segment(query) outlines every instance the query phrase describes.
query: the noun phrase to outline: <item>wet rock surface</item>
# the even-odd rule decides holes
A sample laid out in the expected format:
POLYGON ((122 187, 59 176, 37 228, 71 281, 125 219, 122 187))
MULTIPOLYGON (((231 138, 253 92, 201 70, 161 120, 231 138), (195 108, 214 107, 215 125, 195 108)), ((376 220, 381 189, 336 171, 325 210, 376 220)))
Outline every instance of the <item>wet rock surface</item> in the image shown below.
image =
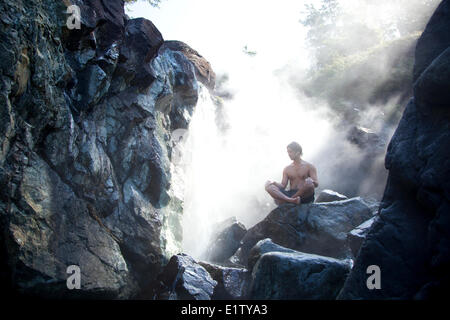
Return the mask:
MULTIPOLYGON (((171 132, 178 128, 187 128, 198 97, 197 68, 185 54, 189 48, 186 44, 183 51, 163 47, 164 39, 155 26, 146 19, 127 19, 122 0, 34 1, 3 1, 0 5, 1 23, 0 56, 0 182, 3 187, 0 191, 0 223, 1 257, 6 257, 1 266, 2 283, 11 283, 15 292, 44 297, 75 297, 74 293, 66 289, 66 268, 71 265, 79 265, 81 272, 81 289, 75 294, 79 297, 112 298, 132 298, 151 285, 171 256, 180 250, 182 236, 181 215, 183 202, 171 189, 173 174, 171 132), (77 4, 81 10, 81 29, 67 29, 67 6, 77 4)), ((210 65, 203 57, 201 65, 210 65)), ((209 78, 209 84, 213 87, 213 78, 209 78)))
POLYGON ((284 247, 303 252, 338 258, 351 258, 350 248, 346 245, 346 237, 347 233, 363 222, 371 218, 372 213, 368 205, 360 198, 353 198, 347 200, 324 203, 316 203, 297 206, 289 204, 282 205, 272 211, 265 219, 248 230, 242 241, 240 256, 242 263, 246 264, 250 250, 257 244, 257 242, 266 238, 271 238, 273 242, 284 247))
POLYGON ((173 51, 178 51, 183 53, 189 60, 194 66, 197 80, 204 84, 209 90, 214 90, 215 86, 216 75, 211 67, 210 63, 195 50, 190 47, 186 44, 180 41, 164 41, 164 47, 166 47, 173 51))
POLYGON ((166 300, 210 300, 218 281, 213 280, 207 270, 191 257, 185 254, 177 254, 171 258, 169 262, 164 268, 162 272, 158 277, 161 282, 161 287, 157 293, 156 299, 166 300))
MULTIPOLYGON (((441 298, 449 291, 450 242, 449 99, 450 0, 442 1, 417 44, 414 74, 414 94, 389 145, 386 161, 389 177, 381 205, 356 198, 296 206, 287 204, 275 209, 262 221, 248 230, 236 223, 223 229, 213 245, 211 260, 222 261, 223 265, 201 262, 179 252, 182 239, 181 216, 184 201, 173 191, 172 131, 187 128, 197 102, 200 83, 214 90, 215 75, 209 63, 196 51, 180 41, 166 41, 149 20, 126 18, 122 0, 51 1, 47 0, 13 1, 7 0, 0 3, 0 185, 0 270, 1 290, 45 298, 150 299, 340 299, 418 299, 441 298), (81 289, 73 292, 66 288, 67 266, 78 265, 81 270, 81 289), (378 265, 382 273, 382 290, 369 290, 366 284, 369 265, 378 265), (81 29, 68 30, 66 8, 75 3, 81 8, 81 29), (349 260, 337 260, 356 257, 353 269, 349 260)), ((357 127, 351 136, 362 147, 380 143, 370 132, 357 127)))
POLYGON ((236 218, 232 217, 214 226, 215 233, 212 235, 212 239, 205 256, 207 261, 218 262, 226 262, 236 251, 240 247, 242 239, 247 231, 245 227, 242 223, 238 222, 236 218))
POLYGON ((262 255, 269 252, 281 252, 294 253, 299 252, 292 249, 286 248, 276 244, 270 239, 269 238, 262 240, 258 241, 254 247, 250 250, 248 259, 247 260, 248 270, 252 271, 254 266, 262 255))
POLYGON ((449 84, 448 51, 450 40, 448 30, 450 26, 450 1, 444 0, 436 10, 417 44, 415 56, 416 60, 414 71, 414 96, 407 105, 397 129, 389 144, 385 164, 390 173, 380 208, 379 217, 371 227, 361 248, 358 257, 338 299, 434 299, 448 296, 450 281, 448 274, 450 263, 450 207, 449 203, 450 177, 448 162, 450 157, 449 112, 448 90, 442 87, 449 84), (366 270, 369 265, 378 265, 381 271, 381 290, 369 290, 365 284, 367 277, 366 270))
POLYGON ((359 126, 353 126, 348 132, 347 139, 352 143, 363 149, 365 148, 370 149, 369 151, 373 153, 378 153, 385 149, 385 142, 373 131, 371 129, 359 126))
POLYGON ((354 257, 357 257, 358 255, 359 250, 367 235, 371 227, 377 218, 375 217, 372 218, 366 221, 351 231, 347 234, 347 240, 349 247, 350 247, 354 257))
POLYGON ((250 274, 248 270, 244 268, 239 268, 226 266, 200 261, 199 264, 203 266, 217 283, 214 289, 212 297, 213 300, 240 300, 248 298, 248 288, 250 280, 250 274))
POLYGON ((319 195, 316 199, 315 201, 316 203, 323 202, 328 202, 344 200, 348 199, 348 197, 332 190, 326 189, 324 190, 322 190, 319 195))
POLYGON ((262 255, 254 267, 252 277, 249 295, 251 299, 265 299, 288 300, 292 299, 303 300, 331 300, 336 298, 342 286, 351 267, 350 262, 331 258, 298 252, 297 253, 279 252, 270 252, 262 255))

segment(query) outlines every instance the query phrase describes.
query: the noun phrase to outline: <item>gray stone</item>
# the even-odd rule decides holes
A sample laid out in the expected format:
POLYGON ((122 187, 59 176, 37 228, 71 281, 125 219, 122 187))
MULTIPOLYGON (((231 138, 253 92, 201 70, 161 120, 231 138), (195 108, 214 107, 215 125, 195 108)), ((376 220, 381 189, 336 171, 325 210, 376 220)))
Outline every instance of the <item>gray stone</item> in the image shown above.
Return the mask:
POLYGON ((260 300, 268 299, 281 300, 331 300, 335 299, 339 292, 351 267, 350 261, 346 261, 298 252, 297 253, 277 252, 270 252, 262 255, 253 269, 250 291, 250 298, 260 300))
POLYGON ((162 35, 150 21, 143 19, 130 20, 125 16, 123 0, 81 0, 76 3, 81 9, 81 30, 69 30, 66 26, 67 1, 34 0, 23 2, 7 0, 0 3, 1 24, 0 79, 0 184, 5 187, 0 189, 0 271, 2 283, 11 283, 14 291, 28 295, 45 297, 112 298, 151 298, 156 277, 172 255, 180 251, 182 238, 181 215, 184 203, 172 191, 173 173, 171 132, 178 127, 187 128, 198 98, 198 85, 193 62, 180 51, 160 48, 163 43, 162 35), (66 266, 78 263, 82 273, 82 290, 69 292, 65 286, 66 266))
POLYGON ((372 217, 372 213, 369 207, 360 197, 346 200, 326 203, 321 203, 307 204, 298 206, 290 204, 285 204, 280 206, 271 212, 265 219, 248 230, 242 241, 241 252, 241 256, 242 262, 246 263, 249 252, 258 241, 266 238, 270 238, 279 245, 299 251, 338 258, 351 258, 351 252, 346 242, 346 237, 347 233, 363 222, 372 217))
POLYGON ((249 271, 252 271, 254 266, 262 255, 269 252, 283 252, 294 253, 299 252, 292 249, 286 248, 276 244, 270 239, 263 239, 265 240, 261 240, 250 250, 248 258, 248 263, 247 263, 249 271))
POLYGON ((210 300, 213 294, 217 281, 213 280, 207 270, 199 264, 191 257, 185 254, 179 254, 172 257, 158 278, 161 282, 163 286, 157 296, 157 299, 182 300, 210 300))
POLYGON ((450 178, 450 138, 448 104, 448 81, 440 83, 437 79, 448 79, 448 47, 450 43, 449 29, 450 15, 450 1, 444 0, 435 11, 417 45, 416 52, 416 63, 414 75, 416 80, 415 96, 407 105, 400 122, 390 142, 385 162, 389 175, 379 213, 379 217, 372 225, 361 247, 355 264, 338 298, 343 299, 438 299, 447 296, 450 289, 450 279, 448 275, 448 269, 450 265, 450 206, 449 202, 450 178), (365 283, 367 279, 367 269, 368 265, 378 265, 381 271, 381 290, 369 290, 365 283))
POLYGON ((195 72, 197 80, 204 84, 209 90, 214 90, 215 86, 215 80, 216 76, 209 62, 203 57, 195 50, 190 47, 186 44, 180 41, 165 41, 164 46, 174 51, 179 51, 183 53, 191 62, 195 68, 195 72))
POLYGON ((242 239, 247 231, 244 225, 236 220, 236 217, 232 217, 214 226, 213 229, 215 231, 211 238, 211 243, 208 248, 205 256, 206 260, 214 262, 224 262, 233 255, 240 246, 242 239))
POLYGON ((127 21, 125 29, 125 40, 123 44, 120 48, 120 60, 116 72, 116 76, 125 78, 131 85, 141 88, 147 88, 155 78, 150 65, 151 60, 156 56, 159 48, 163 42, 163 38, 161 34, 151 21, 143 18, 138 18, 127 21))
POLYGON ((348 197, 332 190, 326 189, 324 190, 322 190, 319 195, 316 199, 315 201, 316 203, 323 202, 328 202, 344 200, 348 199, 348 197))
POLYGON ((212 300, 238 300, 247 299, 247 294, 250 278, 250 274, 248 270, 244 268, 239 268, 219 265, 200 261, 199 264, 203 266, 217 283, 214 289, 212 300))
POLYGON ((33 154, 29 166, 24 171, 19 193, 21 201, 10 207, 7 245, 10 250, 15 250, 16 268, 13 280, 21 292, 29 294, 38 294, 42 297, 57 298, 91 297, 96 298, 130 298, 137 287, 128 265, 116 240, 109 230, 96 221, 95 216, 87 203, 78 198, 71 190, 44 161, 33 154), (81 289, 71 291, 66 287, 67 269, 71 265, 77 265, 81 271, 81 289))
POLYGON ((356 145, 361 148, 371 148, 375 152, 377 148, 379 149, 384 148, 385 144, 379 136, 373 131, 371 129, 359 126, 353 126, 349 131, 347 135, 347 139, 352 143, 356 145))
POLYGON ((348 245, 351 249, 354 257, 357 257, 359 250, 369 231, 376 218, 377 217, 374 217, 366 221, 351 231, 347 234, 347 239, 348 245))

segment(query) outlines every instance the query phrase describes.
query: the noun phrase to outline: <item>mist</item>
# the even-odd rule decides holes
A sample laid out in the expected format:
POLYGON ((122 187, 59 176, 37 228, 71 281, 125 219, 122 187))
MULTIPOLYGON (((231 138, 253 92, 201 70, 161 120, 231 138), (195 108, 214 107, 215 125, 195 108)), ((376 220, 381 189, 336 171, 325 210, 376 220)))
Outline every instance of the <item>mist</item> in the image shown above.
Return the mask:
MULTIPOLYGON (((246 1, 244 6, 237 2, 196 2, 196 8, 202 7, 203 11, 192 10, 192 27, 185 25, 176 33, 173 29, 167 32, 174 39, 186 42, 207 58, 220 78, 225 79, 213 94, 222 95, 223 99, 214 98, 203 88, 185 140, 178 146, 182 151, 179 165, 183 168, 185 188, 183 222, 183 250, 195 257, 201 257, 208 245, 214 224, 234 216, 248 228, 262 220, 276 205, 263 188, 267 179, 281 182, 282 170, 291 162, 286 153, 286 146, 293 141, 300 143, 303 149, 303 159, 316 166, 320 185, 315 195, 324 189, 332 189, 350 197, 361 196, 381 200, 388 173, 384 167, 384 158, 388 144, 410 95, 415 42, 439 1, 335 1, 341 7, 328 26, 332 41, 332 51, 320 46, 314 47, 308 37, 309 28, 299 22, 305 18, 304 3, 288 1, 286 5, 265 1, 246 1), (350 134, 355 127, 366 129, 377 138, 376 143, 355 143, 350 134), (225 12, 235 12, 233 19, 225 12)), ((324 1, 310 1, 318 10, 324 1)), ((153 17, 148 17, 160 28, 153 17)), ((160 11, 165 11, 163 2, 160 11)))

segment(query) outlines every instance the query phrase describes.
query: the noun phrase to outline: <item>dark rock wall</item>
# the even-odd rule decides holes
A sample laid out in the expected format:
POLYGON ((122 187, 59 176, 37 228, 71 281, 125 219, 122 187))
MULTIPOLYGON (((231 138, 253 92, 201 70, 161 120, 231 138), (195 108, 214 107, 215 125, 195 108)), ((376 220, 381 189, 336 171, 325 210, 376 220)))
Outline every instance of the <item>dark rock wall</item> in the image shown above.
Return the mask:
POLYGON ((450 286, 448 272, 450 265, 450 139, 449 123, 450 117, 450 36, 450 1, 443 0, 430 20, 416 47, 416 62, 414 70, 414 96, 407 105, 400 123, 390 143, 385 161, 389 176, 379 214, 379 218, 373 225, 362 246, 354 267, 339 297, 341 299, 420 299, 448 297, 450 286), (369 265, 379 265, 381 272, 381 289, 368 290, 365 282, 369 276, 366 272, 369 265))
MULTIPOLYGON (((1 281, 22 293, 53 297, 130 298, 150 285, 170 256, 179 250, 182 237, 180 222, 183 201, 172 192, 171 185, 173 175, 171 131, 187 127, 198 97, 197 71, 194 63, 182 52, 164 45, 163 37, 150 21, 143 19, 128 20, 124 13, 123 0, 89 0, 67 1, 34 0, 13 1, 6 0, 0 3, 0 203, 1 281), (66 287, 66 267, 77 264, 81 270, 81 290, 68 291, 66 287), (66 27, 67 7, 74 4, 81 8, 81 30, 70 30, 66 27)), ((213 88, 213 80, 204 83, 213 88)))

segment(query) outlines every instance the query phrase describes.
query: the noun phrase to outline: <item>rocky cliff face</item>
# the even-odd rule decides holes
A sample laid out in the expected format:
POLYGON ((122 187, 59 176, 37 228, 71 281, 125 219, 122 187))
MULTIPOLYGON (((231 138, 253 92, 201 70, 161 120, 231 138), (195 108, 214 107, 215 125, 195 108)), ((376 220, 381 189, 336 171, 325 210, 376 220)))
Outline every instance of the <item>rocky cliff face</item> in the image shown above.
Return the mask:
POLYGON ((372 226, 362 246, 354 267, 339 297, 341 299, 408 299, 441 298, 448 295, 450 280, 448 273, 450 265, 450 167, 449 163, 450 155, 449 105, 450 65, 450 1, 444 0, 439 6, 430 20, 416 47, 414 74, 414 96, 407 105, 400 123, 389 145, 385 163, 389 172, 389 176, 379 214, 379 218, 372 226), (379 265, 381 273, 381 289, 369 290, 365 283, 369 275, 365 272, 370 265, 379 265))
POLYGON ((181 239, 180 215, 182 211, 182 200, 171 188, 174 169, 171 159, 173 143, 171 133, 176 129, 187 128, 198 98, 199 80, 209 88, 214 88, 214 74, 208 62, 194 50, 179 42, 164 42, 162 35, 150 21, 143 19, 129 19, 125 16, 123 0, 104 0, 52 1, 48 0, 8 1, 0 3, 0 76, 0 201, 1 281, 21 293, 52 297, 130 298, 148 288, 170 256, 179 250, 181 239), (68 291, 66 285, 68 265, 78 265, 81 271, 81 290, 68 291), (81 8, 81 29, 68 30, 66 8, 74 4, 81 8))

